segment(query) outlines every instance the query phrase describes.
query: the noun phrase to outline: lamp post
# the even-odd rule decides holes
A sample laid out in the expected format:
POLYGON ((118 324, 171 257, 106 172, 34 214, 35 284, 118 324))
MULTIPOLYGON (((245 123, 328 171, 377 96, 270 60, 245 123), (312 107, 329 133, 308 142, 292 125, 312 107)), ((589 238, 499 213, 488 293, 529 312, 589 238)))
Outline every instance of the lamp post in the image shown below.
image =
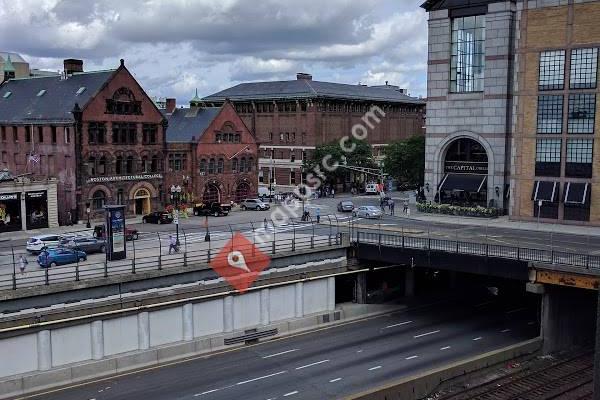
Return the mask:
POLYGON ((178 209, 181 191, 182 190, 180 186, 176 185, 178 186, 172 185, 170 189, 171 195, 171 199, 175 209, 175 218, 174 218, 176 226, 176 245, 178 246, 180 245, 179 236, 179 211, 178 209))
POLYGON ((87 219, 86 228, 91 228, 90 217, 91 210, 90 207, 90 202, 86 203, 86 209, 87 219))
POLYGON ((208 225, 208 216, 205 216, 205 226, 206 230, 205 237, 205 242, 210 242, 210 235, 208 225))

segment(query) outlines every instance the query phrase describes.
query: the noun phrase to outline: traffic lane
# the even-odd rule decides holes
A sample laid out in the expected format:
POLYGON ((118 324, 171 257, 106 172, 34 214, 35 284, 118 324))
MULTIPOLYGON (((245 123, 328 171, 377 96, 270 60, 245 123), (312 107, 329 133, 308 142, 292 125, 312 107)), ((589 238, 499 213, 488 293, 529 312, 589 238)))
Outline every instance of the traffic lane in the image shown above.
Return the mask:
MULTIPOLYGON (((418 310, 409 316, 416 322, 414 327, 384 328, 404 321, 405 313, 384 316, 308 334, 271 342, 238 350, 161 368, 126 377, 117 378, 43 396, 48 399, 78 399, 82 398, 111 399, 146 399, 151 393, 152 399, 206 398, 211 399, 250 398, 264 399, 269 389, 282 396, 295 390, 302 390, 306 397, 309 386, 293 386, 298 382, 306 379, 305 373, 310 372, 313 378, 322 378, 327 375, 319 368, 328 367, 336 371, 357 364, 356 373, 348 373, 347 382, 364 374, 364 369, 378 358, 390 364, 401 353, 417 345, 438 346, 438 341, 443 339, 443 333, 436 337, 423 336, 414 338, 441 313, 422 310, 420 319, 418 310)), ((451 325, 457 325, 468 332, 473 327, 463 319, 457 318, 439 326, 441 331, 447 330, 453 336, 451 325)), ((507 325, 503 322, 493 329, 499 331, 507 325)), ((521 340, 520 335, 512 340, 521 340)), ((322 385, 328 382, 318 381, 322 385)))

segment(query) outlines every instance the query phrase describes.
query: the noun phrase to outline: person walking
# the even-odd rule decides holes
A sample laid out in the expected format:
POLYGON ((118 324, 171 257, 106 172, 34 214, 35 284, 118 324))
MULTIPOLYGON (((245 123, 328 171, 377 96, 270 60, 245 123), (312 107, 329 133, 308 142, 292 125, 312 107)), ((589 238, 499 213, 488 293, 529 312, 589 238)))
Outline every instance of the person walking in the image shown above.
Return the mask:
POLYGON ((406 214, 407 214, 409 207, 408 200, 404 200, 403 205, 403 213, 406 214))
POLYGON ((335 198, 335 190, 333 187, 331 190, 331 194, 332 198, 335 198))
POLYGON ((28 260, 26 259, 24 255, 21 255, 19 260, 20 266, 19 265, 21 275, 24 274, 26 268, 28 264, 28 260))
POLYGON ((264 218, 263 225, 264 223, 264 228, 265 232, 267 231, 268 227, 268 223, 266 218, 264 218))
POLYGON ((388 203, 390 210, 390 215, 395 215, 395 204, 393 199, 390 199, 388 203))
POLYGON ((169 235, 169 242, 170 240, 169 249, 169 254, 171 254, 172 249, 176 254, 178 251, 177 242, 175 237, 173 235, 169 235))
POLYGON ((320 208, 317 207, 316 209, 316 213, 317 223, 320 223, 320 208))

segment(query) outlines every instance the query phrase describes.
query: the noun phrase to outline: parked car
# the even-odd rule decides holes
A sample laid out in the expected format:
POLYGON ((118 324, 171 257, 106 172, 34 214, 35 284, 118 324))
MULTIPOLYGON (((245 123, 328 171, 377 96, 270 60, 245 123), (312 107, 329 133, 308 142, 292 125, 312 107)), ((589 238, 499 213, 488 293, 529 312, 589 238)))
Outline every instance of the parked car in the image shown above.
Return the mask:
POLYGON ((173 217, 169 213, 165 212, 153 212, 144 216, 143 215, 142 222, 144 223, 165 224, 174 222, 173 221, 173 217))
POLYGON ((45 235, 40 235, 32 237, 27 241, 26 248, 27 251, 33 253, 38 253, 45 248, 50 247, 58 247, 60 239, 60 235, 50 234, 45 235))
MULTIPOLYGON (((139 238, 139 233, 137 229, 129 228, 130 227, 125 227, 125 236, 127 241, 136 240, 139 238)), ((99 239, 106 239, 105 225, 96 225, 94 228, 93 237, 99 239)))
POLYGON ((65 237, 60 240, 61 247, 66 248, 84 251, 86 254, 97 252, 102 253, 106 253, 106 241, 102 238, 100 239, 92 237, 84 236, 77 236, 75 237, 65 237))
POLYGON ((383 214, 381 210, 378 208, 374 206, 361 206, 359 207, 353 211, 353 216, 357 217, 374 218, 381 219, 383 214))
POLYGON ((375 183, 368 183, 365 187, 365 193, 368 194, 374 194, 378 193, 378 185, 375 183))
POLYGON ((47 249, 42 251, 38 256, 37 260, 39 265, 43 268, 54 267, 54 266, 67 264, 86 261, 87 255, 83 251, 65 248, 56 248, 54 249, 47 249))
POLYGON ((340 212, 351 212, 353 211, 355 207, 352 201, 340 201, 337 206, 337 210, 340 212))
POLYGON ((221 204, 217 202, 213 202, 211 203, 198 203, 194 205, 193 211, 194 215, 198 216, 205 215, 212 215, 216 217, 221 216, 227 216, 231 210, 231 204, 221 204))
POLYGON ((270 208, 269 204, 263 202, 262 200, 258 199, 246 199, 241 202, 241 209, 244 210, 257 210, 262 211, 267 210, 270 208))

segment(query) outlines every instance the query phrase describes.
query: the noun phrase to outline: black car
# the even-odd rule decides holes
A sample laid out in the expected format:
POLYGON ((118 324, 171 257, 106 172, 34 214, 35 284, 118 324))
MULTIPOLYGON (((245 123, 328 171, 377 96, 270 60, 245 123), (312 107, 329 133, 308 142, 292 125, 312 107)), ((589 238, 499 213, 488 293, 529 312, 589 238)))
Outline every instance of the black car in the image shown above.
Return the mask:
POLYGON ((96 252, 102 253, 106 253, 106 243, 104 239, 99 239, 92 237, 78 236, 73 237, 66 237, 60 240, 60 245, 61 247, 82 251, 88 254, 96 252))
POLYGON ((354 205, 352 201, 340 201, 337 206, 337 210, 340 212, 352 212, 354 209, 354 205))
POLYGON ((165 212, 153 212, 144 216, 143 215, 142 221, 143 223, 166 224, 171 223, 173 222, 173 218, 169 213, 165 212))
POLYGON ((213 202, 211 203, 199 203, 194 206, 193 210, 194 216, 199 216, 212 215, 216 217, 221 216, 227 216, 231 210, 231 204, 221 204, 217 202, 213 202))

